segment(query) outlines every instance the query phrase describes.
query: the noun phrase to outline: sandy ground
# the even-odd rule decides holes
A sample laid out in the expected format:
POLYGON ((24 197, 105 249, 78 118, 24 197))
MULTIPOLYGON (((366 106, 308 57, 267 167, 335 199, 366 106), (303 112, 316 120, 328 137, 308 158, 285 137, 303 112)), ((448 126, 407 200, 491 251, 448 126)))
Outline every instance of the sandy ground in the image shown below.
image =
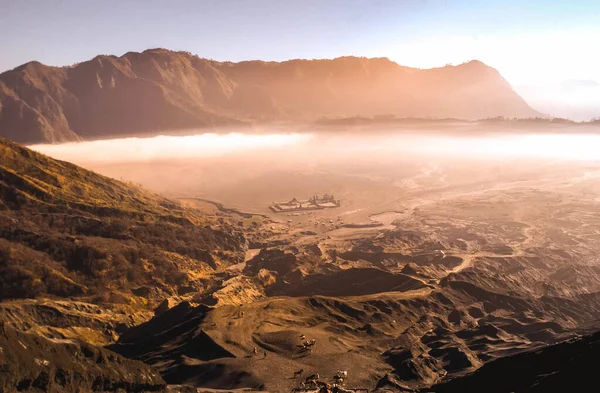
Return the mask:
MULTIPOLYGON (((343 153, 327 155, 283 152, 207 158, 202 160, 98 165, 92 168, 110 176, 126 178, 182 200, 185 205, 211 213, 219 213, 215 205, 197 199, 213 200, 240 211, 266 215, 271 221, 258 228, 268 243, 295 257, 293 271, 274 264, 270 267, 278 283, 290 281, 291 288, 319 275, 331 276, 353 268, 375 269, 421 283, 417 290, 382 292, 375 286, 364 296, 281 296, 286 287, 269 298, 268 289, 252 286, 252 297, 244 297, 249 290, 239 280, 222 290, 224 305, 213 310, 200 328, 236 358, 211 360, 229 369, 248 370, 272 392, 288 391, 299 383, 293 372, 303 368, 306 373, 318 372, 329 380, 338 369, 349 371, 348 386, 374 388, 378 381, 391 372, 400 379, 414 377, 425 384, 473 370, 492 359, 549 342, 597 316, 600 279, 598 242, 600 237, 600 162, 530 158, 407 156, 387 151, 369 155, 343 153), (267 209, 272 202, 330 193, 343 202, 340 208, 309 212, 276 214, 267 209), (301 335, 318 342, 309 356, 298 356, 301 335), (306 251, 315 244, 320 249, 317 261, 306 251), (404 352, 409 350, 414 366, 407 367, 404 352), (254 299, 239 306, 236 299, 254 299)), ((244 262, 229 268, 233 274, 248 274, 246 268, 260 262, 260 247, 249 250, 244 262)))

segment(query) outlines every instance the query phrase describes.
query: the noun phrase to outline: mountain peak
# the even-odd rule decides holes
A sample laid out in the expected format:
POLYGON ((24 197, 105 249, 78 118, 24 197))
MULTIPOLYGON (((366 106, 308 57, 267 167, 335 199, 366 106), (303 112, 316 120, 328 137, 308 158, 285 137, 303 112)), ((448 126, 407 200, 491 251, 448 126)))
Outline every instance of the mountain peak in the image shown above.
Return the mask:
POLYGON ((475 59, 468 61, 461 64, 458 66, 469 67, 473 67, 473 68, 477 67, 492 68, 479 60, 475 59))
POLYGON ((6 73, 13 72, 25 72, 38 71, 42 69, 46 69, 53 68, 53 67, 45 65, 38 61, 32 61, 25 63, 11 70, 6 72, 6 73))

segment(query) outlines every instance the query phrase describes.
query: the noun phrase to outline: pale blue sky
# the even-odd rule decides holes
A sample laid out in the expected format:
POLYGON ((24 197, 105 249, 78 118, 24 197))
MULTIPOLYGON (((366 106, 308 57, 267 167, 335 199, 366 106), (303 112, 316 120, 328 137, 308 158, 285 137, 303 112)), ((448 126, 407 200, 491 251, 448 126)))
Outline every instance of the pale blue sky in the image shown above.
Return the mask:
POLYGON ((385 56, 404 65, 424 68, 462 62, 477 58, 498 69, 513 84, 549 84, 569 79, 600 79, 600 55, 596 54, 600 39, 600 0, 503 0, 399 0, 395 1, 375 0, 255 0, 174 0, 170 1, 134 0, 0 0, 0 72, 31 60, 37 60, 50 65, 67 65, 89 59, 100 53, 120 55, 128 51, 159 47, 189 51, 202 57, 236 61, 246 59, 282 60, 293 58, 330 58, 344 55, 385 56))

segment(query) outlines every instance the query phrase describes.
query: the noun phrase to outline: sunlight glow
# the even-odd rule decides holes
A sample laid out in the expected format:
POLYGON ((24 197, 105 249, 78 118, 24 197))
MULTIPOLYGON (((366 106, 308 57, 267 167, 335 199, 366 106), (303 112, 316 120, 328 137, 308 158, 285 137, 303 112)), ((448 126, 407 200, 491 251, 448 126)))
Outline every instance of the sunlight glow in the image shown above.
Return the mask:
POLYGON ((600 160, 600 135, 588 134, 526 134, 524 135, 511 135, 467 138, 463 137, 450 138, 450 137, 429 138, 424 139, 418 149, 424 153, 426 152, 462 156, 498 158, 499 157, 532 158, 539 158, 584 161, 595 161, 600 160))
POLYGON ((119 163, 218 157, 225 155, 235 156, 246 152, 258 152, 264 148, 279 148, 268 152, 271 157, 276 153, 286 156, 296 154, 305 157, 325 157, 348 154, 355 157, 377 156, 378 152, 412 154, 426 159, 432 156, 438 157, 442 156, 474 159, 519 158, 575 160, 600 160, 600 134, 491 134, 471 137, 463 135, 456 136, 410 133, 380 133, 370 134, 368 140, 362 136, 343 133, 319 137, 313 134, 272 134, 254 135, 238 133, 222 134, 202 134, 191 136, 160 136, 152 138, 131 138, 50 145, 35 145, 30 147, 49 156, 79 164, 115 162, 119 163))
POLYGON ((251 135, 238 133, 220 134, 207 133, 188 136, 159 136, 151 138, 127 138, 121 139, 68 143, 58 145, 44 144, 28 146, 32 149, 58 159, 79 163, 84 162, 136 162, 148 160, 173 159, 183 159, 220 156, 238 151, 246 151, 255 149, 279 147, 296 144, 311 138, 309 134, 277 134, 251 135))
POLYGON ((497 69, 512 85, 531 84, 549 85, 569 79, 600 79, 599 55, 594 49, 600 40, 600 29, 586 29, 584 30, 558 31, 549 31, 541 33, 492 35, 479 36, 473 35, 450 35, 434 36, 408 43, 386 44, 372 49, 368 56, 388 56, 401 64, 421 68, 440 67, 447 63, 456 65, 475 58, 497 69))

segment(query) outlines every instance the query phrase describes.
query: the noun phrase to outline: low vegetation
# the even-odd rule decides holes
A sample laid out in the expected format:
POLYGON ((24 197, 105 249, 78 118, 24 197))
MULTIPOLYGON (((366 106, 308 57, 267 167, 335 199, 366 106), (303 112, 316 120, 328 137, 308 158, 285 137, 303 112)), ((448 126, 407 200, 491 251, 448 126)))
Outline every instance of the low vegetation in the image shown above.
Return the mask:
POLYGON ((215 271, 242 258, 246 241, 240 230, 218 217, 201 215, 176 203, 135 186, 110 179, 68 163, 54 160, 4 139, 0 141, 0 298, 33 298, 43 296, 74 297, 89 297, 96 301, 127 302, 132 291, 146 298, 161 298, 191 285, 202 285, 199 280, 190 281, 188 272, 208 272, 215 271))

